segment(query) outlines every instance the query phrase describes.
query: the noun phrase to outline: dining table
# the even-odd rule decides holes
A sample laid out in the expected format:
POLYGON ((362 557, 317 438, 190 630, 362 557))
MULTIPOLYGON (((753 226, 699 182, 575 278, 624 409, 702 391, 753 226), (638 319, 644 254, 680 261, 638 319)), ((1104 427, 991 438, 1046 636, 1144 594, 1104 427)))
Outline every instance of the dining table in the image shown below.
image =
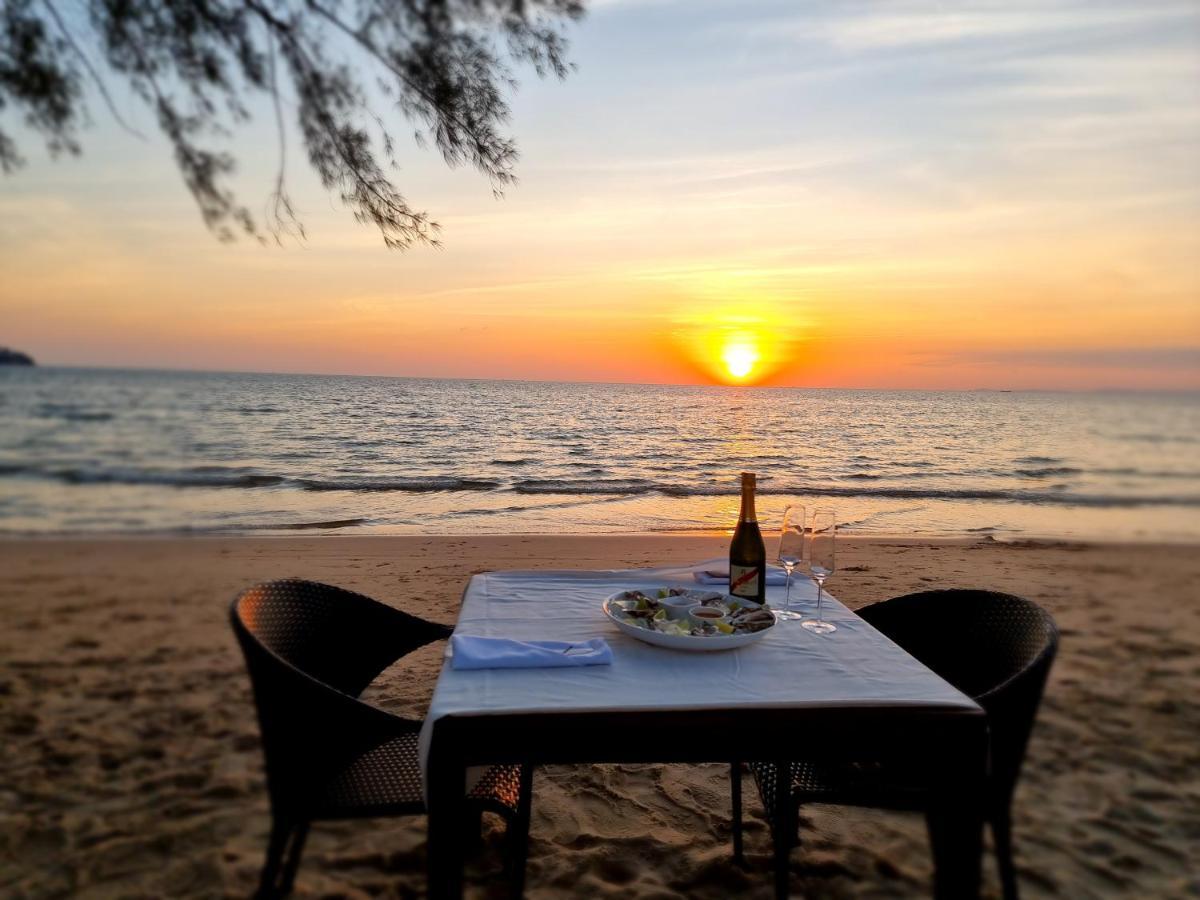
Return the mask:
MULTIPOLYGON (((843 761, 880 757, 912 762, 937 775, 928 812, 934 868, 933 896, 961 900, 979 895, 987 747, 987 722, 982 708, 826 592, 821 613, 838 630, 816 635, 794 620, 778 620, 760 640, 734 650, 692 652, 653 646, 619 631, 603 610, 603 600, 621 590, 697 586, 697 575, 724 564, 711 560, 689 565, 649 569, 497 571, 473 575, 464 592, 455 634, 520 640, 607 641, 612 652, 611 664, 548 668, 456 669, 451 655, 445 658, 418 743, 428 812, 428 894, 434 898, 459 898, 463 889, 462 813, 466 795, 482 767, 497 764, 725 763, 754 760, 786 765, 792 759, 843 761)), ((811 615, 816 609, 817 587, 810 579, 796 575, 791 586, 791 606, 811 615)), ((767 599, 772 607, 783 607, 785 587, 768 582, 767 599)))

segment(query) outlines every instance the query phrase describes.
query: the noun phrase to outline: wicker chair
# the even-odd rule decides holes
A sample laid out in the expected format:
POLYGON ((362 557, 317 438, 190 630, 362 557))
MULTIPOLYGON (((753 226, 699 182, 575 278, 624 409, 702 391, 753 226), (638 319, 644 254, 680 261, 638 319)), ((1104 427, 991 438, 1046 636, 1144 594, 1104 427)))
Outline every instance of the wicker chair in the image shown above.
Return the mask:
MULTIPOLYGON (((860 609, 859 615, 943 678, 977 701, 987 712, 990 746, 985 815, 991 826, 1005 900, 1017 900, 1018 888, 1012 856, 1011 801, 1046 680, 1057 649, 1058 633, 1052 618, 1036 604, 1016 596, 980 590, 939 590, 906 595, 860 609)), ((775 809, 777 766, 772 763, 749 763, 771 827, 774 842, 777 894, 786 895, 788 854, 797 841, 797 807, 814 803, 925 811, 935 773, 882 758, 838 762, 797 761, 790 764, 792 809, 775 809)), ((731 769, 734 817, 734 855, 741 863, 741 765, 735 762, 731 769)))
MULTIPOLYGON (((310 821, 423 814, 425 810, 416 748, 421 722, 394 716, 357 699, 370 682, 396 659, 426 644, 449 636, 451 629, 396 610, 360 594, 308 581, 286 580, 257 585, 236 597, 231 608, 232 626, 243 651, 253 687, 262 739, 273 824, 257 897, 284 897, 291 891, 310 821)), ((530 811, 531 768, 498 765, 489 769, 469 795, 472 810, 490 809, 506 817, 513 891, 519 897, 523 883, 530 811)))

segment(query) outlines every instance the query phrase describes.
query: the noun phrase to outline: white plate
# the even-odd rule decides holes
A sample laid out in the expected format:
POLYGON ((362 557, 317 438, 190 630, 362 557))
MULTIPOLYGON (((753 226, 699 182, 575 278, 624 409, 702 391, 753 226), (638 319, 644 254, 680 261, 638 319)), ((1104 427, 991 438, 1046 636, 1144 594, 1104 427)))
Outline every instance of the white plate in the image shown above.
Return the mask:
MULTIPOLYGON (((623 633, 649 644, 678 650, 703 652, 734 649, 754 642, 771 633, 776 623, 755 632, 726 635, 722 634, 697 636, 689 635, 676 635, 655 631, 635 625, 623 619, 609 607, 612 602, 624 597, 628 591, 638 589, 632 588, 616 592, 605 599, 602 607, 605 614, 623 633)), ((648 595, 654 589, 643 589, 648 595)))

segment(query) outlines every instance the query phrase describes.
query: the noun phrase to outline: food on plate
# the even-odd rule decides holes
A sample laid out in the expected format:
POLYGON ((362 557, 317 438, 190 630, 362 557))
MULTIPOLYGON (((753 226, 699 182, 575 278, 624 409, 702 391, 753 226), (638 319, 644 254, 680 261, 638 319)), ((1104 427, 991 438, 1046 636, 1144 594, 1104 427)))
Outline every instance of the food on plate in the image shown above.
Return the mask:
POLYGON ((616 595, 609 603, 609 609, 614 616, 642 628, 666 634, 685 636, 705 636, 721 634, 745 634, 763 630, 774 624, 774 615, 768 608, 746 600, 709 591, 698 591, 675 587, 659 589, 655 591, 629 590, 616 595), (694 599, 697 603, 688 619, 674 619, 669 617, 665 602, 676 598, 694 599))

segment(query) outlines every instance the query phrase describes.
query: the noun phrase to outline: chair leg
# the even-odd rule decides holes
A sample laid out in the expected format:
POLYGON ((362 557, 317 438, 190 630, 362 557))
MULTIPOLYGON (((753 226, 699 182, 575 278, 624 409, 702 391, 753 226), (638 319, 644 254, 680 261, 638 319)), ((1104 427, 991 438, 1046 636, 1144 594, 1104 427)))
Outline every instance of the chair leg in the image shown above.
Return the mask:
POLYGON ((532 765, 524 764, 521 768, 517 815, 508 823, 508 834, 511 896, 516 900, 523 896, 528 852, 532 802, 533 770, 532 765))
POLYGON ((1012 851, 1011 822, 1010 810, 1005 808, 992 813, 991 826, 1004 900, 1018 900, 1018 885, 1012 851))
POLYGON ((283 869, 280 885, 279 896, 284 898, 291 893, 309 829, 309 822, 301 822, 294 828, 283 869))
POLYGON ((279 877, 284 854, 292 828, 291 823, 276 817, 273 819, 266 857, 261 873, 259 886, 255 896, 256 900, 270 900, 278 896, 279 877))
POLYGON ((745 867, 743 840, 742 804, 742 763, 738 761, 730 763, 730 781, 732 816, 732 836, 733 858, 735 863, 740 866, 745 867))

